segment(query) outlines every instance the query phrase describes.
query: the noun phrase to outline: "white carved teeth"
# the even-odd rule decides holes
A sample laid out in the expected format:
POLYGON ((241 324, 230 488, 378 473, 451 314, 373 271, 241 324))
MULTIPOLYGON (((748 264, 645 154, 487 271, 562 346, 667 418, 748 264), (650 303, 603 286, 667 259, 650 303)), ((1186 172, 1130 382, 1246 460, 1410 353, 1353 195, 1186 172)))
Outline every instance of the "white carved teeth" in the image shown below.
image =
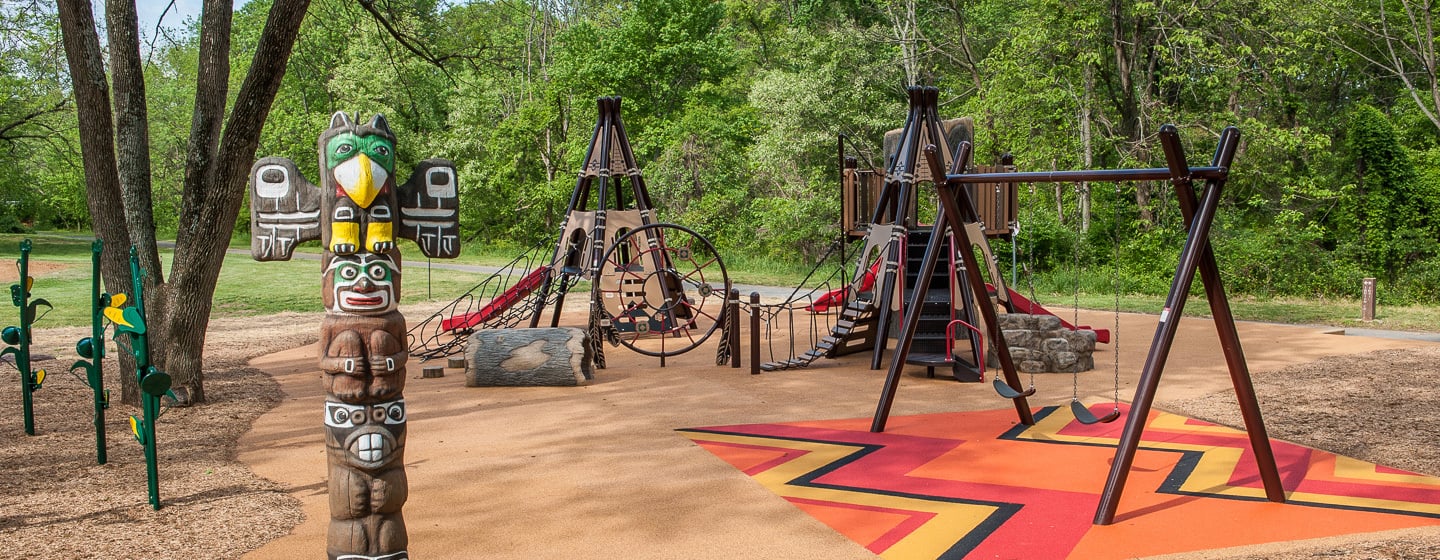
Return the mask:
POLYGON ((363 434, 356 439, 354 443, 354 454, 363 461, 370 462, 375 462, 381 460, 384 456, 385 452, 384 445, 384 437, 380 434, 363 434))

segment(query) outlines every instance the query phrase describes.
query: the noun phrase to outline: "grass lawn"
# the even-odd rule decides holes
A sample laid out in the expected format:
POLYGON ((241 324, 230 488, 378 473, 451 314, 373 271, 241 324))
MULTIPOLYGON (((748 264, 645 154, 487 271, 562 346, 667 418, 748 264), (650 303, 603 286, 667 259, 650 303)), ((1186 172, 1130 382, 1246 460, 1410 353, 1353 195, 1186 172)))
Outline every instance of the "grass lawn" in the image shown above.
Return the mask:
MULTIPOLYGON (((214 298, 214 314, 230 316, 260 315, 284 311, 321 311, 319 262, 298 256, 289 262, 255 262, 248 256, 248 242, 242 239, 230 245, 243 253, 226 255, 214 298)), ((90 313, 90 241, 83 233, 39 233, 27 235, 0 234, 0 253, 18 259, 20 239, 31 238, 33 245, 31 258, 38 275, 32 294, 55 305, 36 325, 41 327, 88 324, 90 313)), ((1374 323, 1360 321, 1360 301, 1343 299, 1259 298, 1231 295, 1231 307, 1238 320, 1418 331, 1440 331, 1440 306, 1379 306, 1374 323)), ((412 267, 404 277, 402 302, 450 301, 486 277, 472 272, 412 267)), ((732 281, 743 284, 790 286, 797 284, 810 272, 808 267, 759 259, 726 256, 726 265, 732 281)), ((474 243, 467 245, 461 257, 448 263, 501 266, 523 252, 523 248, 490 246, 474 243)), ((1165 299, 1162 295, 1124 294, 1118 309, 1128 312, 1158 313, 1165 299)), ((1088 309, 1115 309, 1115 294, 1080 293, 1078 306, 1088 309)), ((1069 307, 1077 299, 1074 293, 1038 292, 1040 302, 1050 308, 1069 307)), ((1187 301, 1187 316, 1209 316, 1209 307, 1202 296, 1187 301)), ((0 325, 18 322, 18 309, 13 309, 8 322, 0 308, 0 325)), ((318 244, 308 244, 297 250, 302 253, 319 254, 318 244)), ((417 259, 413 245, 404 243, 401 249, 417 259)), ((162 258, 168 259, 173 251, 162 248, 162 258)), ((828 270, 816 273, 816 278, 830 274, 828 270)))
MULTIPOLYGON (((247 245, 244 254, 226 254, 213 299, 214 315, 237 316, 261 315, 285 311, 322 311, 320 288, 321 275, 318 261, 300 258, 279 262, 256 262, 249 257, 247 245)), ((20 240, 29 237, 33 246, 30 258, 36 281, 32 288, 32 297, 47 299, 55 308, 36 322, 37 327, 86 325, 90 322, 91 264, 91 241, 82 234, 39 233, 27 235, 0 234, 0 256, 18 260, 20 240)), ((402 302, 449 301, 481 280, 484 275, 468 272, 434 269, 428 276, 422 268, 409 270, 402 283, 402 302)), ((9 305, 0 307, 0 326, 18 323, 19 309, 9 305), (7 316, 4 308, 12 310, 7 316)), ((168 263, 174 250, 161 249, 161 257, 168 263)), ((9 273, 10 282, 18 275, 9 273)))

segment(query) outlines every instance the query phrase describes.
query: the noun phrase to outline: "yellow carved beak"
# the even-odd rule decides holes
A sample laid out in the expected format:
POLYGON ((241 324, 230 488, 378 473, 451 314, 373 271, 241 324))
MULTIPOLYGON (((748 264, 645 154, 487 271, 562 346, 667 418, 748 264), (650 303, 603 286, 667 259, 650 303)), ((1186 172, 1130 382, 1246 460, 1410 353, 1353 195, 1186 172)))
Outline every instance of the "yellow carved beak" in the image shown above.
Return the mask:
POLYGON ((363 208, 368 208, 379 193, 380 188, 388 177, 383 176, 383 168, 381 169, 382 175, 378 185, 373 169, 377 167, 366 154, 360 153, 355 157, 337 166, 334 171, 335 178, 347 195, 358 205, 363 208))

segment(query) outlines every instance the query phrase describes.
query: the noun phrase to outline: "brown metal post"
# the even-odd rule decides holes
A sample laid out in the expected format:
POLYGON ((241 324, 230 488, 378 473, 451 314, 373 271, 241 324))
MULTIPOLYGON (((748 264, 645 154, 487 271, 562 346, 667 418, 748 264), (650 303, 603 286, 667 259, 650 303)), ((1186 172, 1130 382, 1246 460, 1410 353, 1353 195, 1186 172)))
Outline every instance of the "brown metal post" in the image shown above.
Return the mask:
MULTIPOLYGON (((968 230, 958 217, 965 215, 976 215, 960 183, 953 183, 947 180, 936 185, 943 212, 949 221, 956 246, 963 248, 960 252, 971 292, 970 296, 979 310, 1006 383, 1017 392, 1022 392, 1022 385, 999 323, 996 311, 989 297, 974 254, 975 244, 986 242, 983 238, 978 240, 970 239, 968 230)), ((1021 424, 1033 425, 1035 421, 1027 399, 1023 395, 1012 400, 1021 424)), ((962 144, 954 166, 956 171, 963 169, 958 163, 969 164, 971 149, 969 142, 962 144)), ((983 355, 977 358, 983 360, 983 355)))
MULTIPOLYGON (((870 431, 878 433, 884 431, 899 382, 901 373, 906 363, 918 324, 923 301, 928 292, 929 282, 919 281, 912 292, 911 301, 904 315, 896 346, 892 353, 890 365, 870 431)), ((933 274, 936 267, 947 222, 943 220, 945 212, 943 206, 940 210, 924 255, 919 278, 928 278, 933 274)))
POLYGON ((760 317, 760 294, 757 292, 752 292, 749 297, 750 309, 750 374, 755 375, 761 373, 760 317))
MULTIPOLYGON (((1230 375, 1245 426, 1268 499, 1273 502, 1284 503, 1286 498, 1248 367, 1214 253, 1208 238, 1202 240, 1199 270, 1230 375)), ((1185 174, 1183 150, 1174 127, 1168 125, 1161 128, 1161 140, 1176 178, 1174 184, 1182 215, 1187 225, 1193 222, 1197 203, 1191 182, 1185 174)), ((1229 167, 1238 144, 1239 130, 1229 126, 1222 133, 1214 158, 1214 165, 1229 167)), ((1207 186, 1213 185, 1219 196, 1225 181, 1211 180, 1207 186)))
MULTIPOLYGON (((1019 388, 1021 384, 1000 331, 994 307, 990 306, 973 252, 973 245, 959 216, 974 214, 967 199, 959 200, 964 193, 958 183, 953 186, 941 180, 936 186, 941 205, 921 266, 919 278, 927 278, 934 273, 940 254, 940 241, 948 231, 955 236, 957 246, 965 247, 961 255, 966 264, 967 276, 973 297, 977 300, 1007 381, 1013 387, 1019 388)), ((929 286, 927 282, 917 282, 903 320, 896 348, 892 354, 890 366, 870 431, 879 433, 884 431, 903 369, 918 325, 921 308, 929 286)), ((1034 419, 1026 398, 1015 398, 1015 405, 1021 422, 1027 425, 1034 425, 1034 419)), ((956 157, 959 170, 969 161, 972 146, 967 142, 961 145, 956 157)), ((926 154, 938 177, 941 167, 940 158, 933 145, 926 148, 926 154)))
MULTIPOLYGON (((565 236, 568 222, 573 212, 582 208, 586 204, 589 193, 590 178, 586 175, 586 171, 583 167, 579 172, 576 185, 574 189, 561 224, 559 238, 549 266, 554 267, 554 261, 568 241, 565 236)), ((554 270, 547 274, 537 296, 529 323, 529 328, 537 328, 549 296, 555 276, 554 270)), ((602 105, 597 115, 597 121, 583 161, 588 163, 593 156, 594 150, 598 144, 597 140, 604 127, 605 119, 605 112, 602 105)), ((552 319, 552 328, 557 324, 563 305, 565 294, 561 292, 558 296, 552 319)))
MULTIPOLYGON (((907 230, 912 227, 910 211, 915 197, 913 192, 913 176, 919 164, 919 127, 924 125, 925 87, 910 86, 906 89, 909 97, 909 110, 896 152, 886 171, 885 181, 894 198, 890 223, 907 230)), ((888 245, 887 256, 874 301, 878 308, 875 336, 876 340, 872 353, 871 370, 880 369, 888 339, 891 316, 891 306, 897 290, 903 291, 904 274, 903 269, 905 263, 900 256, 905 246, 905 239, 895 239, 893 235, 888 245)))
POLYGON ((1175 336, 1192 281, 1197 271, 1219 200, 1221 181, 1207 181, 1201 201, 1184 243, 1170 289, 1156 329, 1117 450, 1094 520, 1096 525, 1107 525, 1113 523, 1120 496, 1132 465, 1143 427, 1151 408, 1162 372, 1175 336))
POLYGON ((726 312, 729 331, 728 342, 730 349, 730 362, 731 368, 741 368, 740 347, 740 336, 739 329, 740 325, 739 314, 739 290, 732 287, 728 295, 726 312))
POLYGON ((1362 281, 1362 320, 1368 322, 1373 321, 1375 317, 1376 303, 1376 278, 1364 278, 1362 281))

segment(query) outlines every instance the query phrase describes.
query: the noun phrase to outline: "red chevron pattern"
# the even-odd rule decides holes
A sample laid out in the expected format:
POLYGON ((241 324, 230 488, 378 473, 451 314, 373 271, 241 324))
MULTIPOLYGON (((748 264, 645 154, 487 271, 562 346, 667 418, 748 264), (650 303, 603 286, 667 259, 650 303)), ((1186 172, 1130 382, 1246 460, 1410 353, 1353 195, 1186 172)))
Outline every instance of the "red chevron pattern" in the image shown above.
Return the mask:
POLYGON ((1289 500, 1286 505, 1267 502, 1243 431, 1157 411, 1150 414, 1115 524, 1098 528, 1090 523, 1124 423, 1086 425, 1075 422, 1067 407, 1039 409, 1035 426, 1016 425, 1012 409, 892 418, 887 433, 869 433, 869 419, 746 425, 685 429, 681 433, 804 511, 885 558, 1124 558, 1440 524, 1440 479, 1392 469, 1284 442, 1272 442, 1289 500))

